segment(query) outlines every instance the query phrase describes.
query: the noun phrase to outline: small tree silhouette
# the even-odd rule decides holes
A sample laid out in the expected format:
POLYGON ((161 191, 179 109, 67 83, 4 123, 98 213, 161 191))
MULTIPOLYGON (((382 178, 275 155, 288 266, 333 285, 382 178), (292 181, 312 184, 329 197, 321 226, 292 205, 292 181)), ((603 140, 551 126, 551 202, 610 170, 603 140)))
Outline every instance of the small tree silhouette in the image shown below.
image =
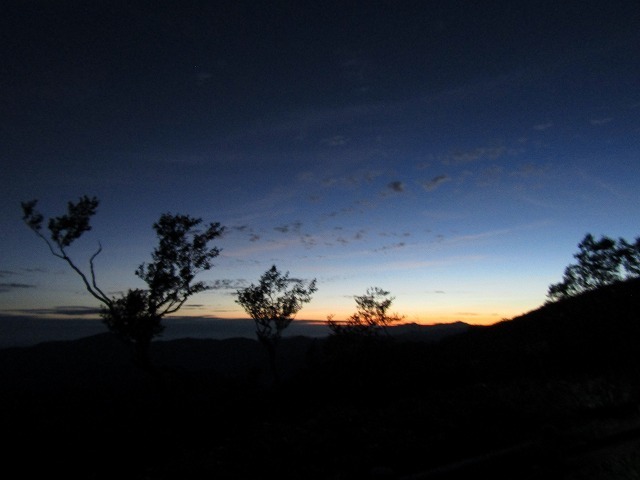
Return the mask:
POLYGON ((363 296, 354 296, 357 307, 357 311, 348 318, 345 322, 341 322, 334 320, 332 315, 328 316, 327 323, 333 334, 345 336, 375 336, 382 332, 388 335, 387 327, 391 326, 392 324, 400 321, 404 318, 396 314, 388 315, 387 312, 395 297, 389 297, 390 292, 377 287, 370 287, 363 296))
POLYGON ((578 244, 579 252, 573 255, 577 262, 566 267, 564 273, 562 282, 550 285, 547 296, 551 302, 566 298, 616 282, 635 277, 640 276, 640 236, 631 244, 621 238, 617 241, 605 236, 596 241, 592 234, 586 234, 582 241, 578 244))
POLYGON ((248 287, 238 290, 236 303, 240 304, 255 322, 257 339, 266 347, 273 376, 276 383, 280 381, 276 360, 277 347, 283 331, 287 328, 303 305, 309 302, 313 293, 317 291, 315 278, 307 283, 303 280, 289 278, 289 272, 282 274, 274 265, 262 275, 258 285, 252 284, 248 287))
POLYGON ((42 233, 43 215, 36 210, 37 200, 22 202, 23 220, 47 245, 53 255, 65 261, 81 278, 88 292, 101 303, 101 316, 108 329, 134 347, 134 360, 139 366, 149 367, 148 349, 152 339, 163 331, 162 318, 179 310, 189 297, 208 288, 203 282, 193 282, 199 271, 211 269, 213 258, 219 255, 219 248, 209 246, 209 242, 222 234, 224 228, 218 223, 210 223, 204 231, 197 230, 203 220, 184 215, 163 214, 153 226, 160 242, 152 254, 152 263, 141 263, 135 274, 148 285, 148 289, 131 289, 118 297, 109 297, 97 286, 94 264, 94 260, 102 251, 101 245, 89 258, 89 274, 84 273, 69 256, 67 248, 85 232, 91 230, 90 219, 96 212, 99 202, 96 197, 82 196, 77 203, 68 202, 67 214, 49 219, 47 226, 50 233, 50 239, 42 233))

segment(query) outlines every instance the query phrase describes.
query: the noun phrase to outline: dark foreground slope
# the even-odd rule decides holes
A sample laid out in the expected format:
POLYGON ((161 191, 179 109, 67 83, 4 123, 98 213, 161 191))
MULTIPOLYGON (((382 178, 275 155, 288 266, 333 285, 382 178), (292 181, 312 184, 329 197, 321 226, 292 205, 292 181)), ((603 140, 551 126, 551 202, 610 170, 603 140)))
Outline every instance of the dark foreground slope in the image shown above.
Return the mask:
POLYGON ((16 469, 22 477, 62 475, 68 478, 133 478, 137 479, 264 478, 354 479, 359 478, 476 478, 485 474, 497 478, 638 478, 640 463, 637 439, 640 379, 640 282, 631 281, 564 302, 543 307, 524 316, 489 327, 458 326, 459 334, 445 335, 435 342, 418 341, 415 335, 380 341, 337 342, 323 339, 291 338, 281 344, 282 385, 271 385, 262 346, 252 340, 182 340, 156 343, 151 354, 157 368, 143 372, 131 366, 128 350, 109 335, 0 351, 0 424, 6 444, 2 459, 6 469, 16 469))
MULTIPOLYGON (((587 374, 610 373, 614 371, 637 372, 640 357, 640 278, 604 287, 595 291, 554 303, 550 303, 519 317, 487 327, 474 327, 465 335, 441 343, 442 350, 457 358, 475 374, 485 376, 499 375, 503 376, 542 375, 546 377, 587 374), (458 352, 466 352, 462 357, 458 352)), ((452 366, 457 362, 450 358, 452 366)))

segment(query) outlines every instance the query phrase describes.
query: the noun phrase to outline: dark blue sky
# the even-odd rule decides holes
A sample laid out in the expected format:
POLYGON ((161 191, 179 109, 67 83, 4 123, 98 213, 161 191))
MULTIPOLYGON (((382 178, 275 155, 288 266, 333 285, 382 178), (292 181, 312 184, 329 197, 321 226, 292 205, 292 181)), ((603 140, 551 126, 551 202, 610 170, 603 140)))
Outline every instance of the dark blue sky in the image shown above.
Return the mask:
POLYGON ((81 194, 96 195, 102 200, 93 231, 71 253, 82 264, 100 240, 104 245, 97 269, 104 289, 113 293, 138 285, 133 272, 155 246, 151 225, 164 211, 187 213, 228 226, 216 267, 203 278, 217 287, 193 300, 183 314, 240 317, 243 313, 231 296, 235 288, 257 280, 273 263, 297 277, 318 279, 319 292, 299 316, 320 319, 332 312, 344 317, 354 310, 353 297, 376 285, 396 296, 394 307, 410 321, 490 323, 535 308, 543 302, 548 284, 558 281, 585 233, 633 239, 639 232, 640 142, 640 6, 636 1, 424 2, 194 2, 8 1, 0 6, 0 155, 3 167, 0 297, 3 314, 69 313, 68 307, 95 307, 79 281, 20 221, 19 201, 38 197, 45 214, 56 215, 81 194))

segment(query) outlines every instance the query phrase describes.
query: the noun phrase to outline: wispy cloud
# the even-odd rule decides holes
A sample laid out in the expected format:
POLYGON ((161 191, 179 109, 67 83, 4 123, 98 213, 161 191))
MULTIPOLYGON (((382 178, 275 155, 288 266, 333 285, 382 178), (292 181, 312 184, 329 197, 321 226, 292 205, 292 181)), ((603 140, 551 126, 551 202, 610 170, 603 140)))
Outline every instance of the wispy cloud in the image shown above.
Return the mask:
POLYGON ((225 248, 222 253, 221 256, 235 259, 240 262, 249 262, 254 263, 256 262, 255 258, 258 256, 279 251, 283 251, 296 245, 296 240, 286 236, 286 240, 262 242, 255 242, 250 246, 236 248, 225 248))
POLYGON ((598 118, 592 119, 590 120, 590 124, 594 126, 599 126, 604 125, 609 123, 614 119, 611 117, 607 117, 605 118, 598 118))
POLYGON ((146 157, 150 162, 161 163, 171 166, 179 165, 186 166, 192 166, 201 165, 207 162, 208 158, 206 155, 183 153, 161 152, 155 152, 153 156, 146 157))
POLYGON ((542 123, 534 125, 533 128, 534 130, 538 131, 542 131, 546 130, 550 128, 554 125, 553 122, 545 122, 547 123, 542 123))
POLYGON ((305 234, 300 237, 300 242, 302 243, 304 247, 309 248, 315 247, 318 243, 318 242, 317 238, 309 234, 305 234))
POLYGON ((451 178, 447 175, 438 175, 430 180, 422 183, 424 189, 428 191, 432 191, 436 189, 443 184, 451 180, 451 178))
POLYGON ((399 181, 391 181, 387 186, 391 191, 399 193, 404 192, 405 188, 405 186, 403 182, 399 181))
POLYGON ((500 180, 503 172, 503 168, 499 166, 495 165, 485 169, 481 172, 477 181, 478 186, 484 187, 493 185, 500 180))
POLYGON ((335 227, 330 231, 319 232, 313 235, 308 233, 300 236, 299 240, 302 246, 306 248, 310 248, 318 246, 344 246, 349 245, 355 241, 360 241, 364 239, 366 232, 363 228, 355 232, 350 232, 341 227, 335 227))
POLYGON ((281 233, 299 233, 302 226, 302 222, 298 221, 295 221, 290 224, 281 225, 281 226, 274 227, 274 230, 281 233))
POLYGON ((196 76, 196 83, 198 86, 202 86, 209 82, 213 77, 213 74, 209 72, 198 72, 196 76))
POLYGON ((438 267, 459 264, 468 264, 486 259, 485 255, 467 255, 465 256, 456 256, 435 260, 416 261, 410 260, 391 262, 376 265, 375 269, 381 269, 385 271, 400 270, 407 270, 422 269, 428 267, 438 267))
POLYGON ((51 315, 74 316, 80 316, 95 315, 100 313, 100 309, 94 307, 76 306, 55 306, 57 307, 49 308, 19 309, 14 311, 22 314, 33 315, 51 315))
POLYGON ((353 238, 356 240, 362 240, 364 237, 366 233, 366 230, 362 229, 355 233, 353 238))
POLYGON ((456 150, 446 155, 441 158, 441 163, 445 165, 460 165, 474 162, 483 159, 496 159, 501 157, 508 153, 508 149, 504 146, 496 146, 492 147, 479 147, 468 150, 456 150))
POLYGON ((511 227, 463 235, 454 236, 446 239, 443 236, 436 241, 440 244, 447 245, 454 245, 467 243, 511 234, 522 230, 537 229, 543 227, 548 226, 548 221, 540 221, 527 224, 518 225, 511 227))
POLYGON ((629 196, 629 194, 617 185, 605 181, 596 176, 588 174, 584 171, 580 170, 579 173, 583 180, 594 185, 603 190, 608 192, 615 197, 619 199, 627 199, 629 196))
POLYGON ((344 207, 339 210, 334 210, 324 215, 329 218, 334 218, 338 217, 342 215, 346 215, 354 213, 356 210, 356 208, 351 206, 349 207, 344 207))
POLYGON ((332 187, 336 186, 343 187, 356 187, 365 184, 371 184, 375 179, 383 174, 382 170, 370 169, 362 169, 347 175, 327 176, 321 179, 319 183, 324 187, 332 187))
POLYGON ((0 270, 0 278, 4 278, 12 276, 21 275, 25 273, 46 273, 46 270, 42 268, 22 268, 18 271, 12 270, 0 270))
POLYGON ((334 136, 327 138, 323 139, 321 142, 322 144, 333 147, 343 146, 347 144, 349 140, 346 136, 340 135, 334 135, 334 136))
POLYGON ((553 209, 557 208, 557 204, 548 200, 536 197, 529 195, 519 195, 519 199, 531 205, 548 209, 553 209))
POLYGON ((399 242, 392 244, 383 246, 374 250, 376 252, 382 252, 386 251, 399 249, 405 247, 407 243, 403 242, 399 242))
POLYGON ((231 226, 224 232, 236 232, 242 234, 246 236, 250 242, 254 242, 258 241, 261 237, 258 233, 255 232, 253 228, 245 224, 240 225, 231 226))
POLYGON ((511 176, 517 177, 528 178, 542 175, 546 173, 548 169, 548 167, 539 166, 531 163, 523 165, 516 170, 511 172, 511 176))
POLYGON ((20 283, 10 282, 2 282, 4 283, 0 283, 0 293, 4 293, 12 291, 16 289, 25 289, 34 288, 37 286, 36 285, 20 283))
POLYGON ((401 232, 403 233, 397 232, 383 231, 378 234, 382 237, 402 237, 406 238, 411 236, 411 232, 401 232))
POLYGON ((246 286, 248 282, 244 279, 219 279, 209 283, 208 285, 211 290, 236 290, 242 288, 246 286))

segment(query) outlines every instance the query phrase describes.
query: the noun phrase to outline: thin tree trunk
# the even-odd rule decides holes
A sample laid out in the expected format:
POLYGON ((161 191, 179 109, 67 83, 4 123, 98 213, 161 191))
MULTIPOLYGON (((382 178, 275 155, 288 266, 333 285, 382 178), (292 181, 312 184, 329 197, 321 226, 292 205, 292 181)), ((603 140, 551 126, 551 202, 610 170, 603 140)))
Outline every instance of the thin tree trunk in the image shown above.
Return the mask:
POLYGON ((266 349, 268 354, 270 369, 272 374, 273 380, 273 384, 277 386, 281 381, 277 364, 277 344, 272 340, 266 338, 261 340, 266 349))

